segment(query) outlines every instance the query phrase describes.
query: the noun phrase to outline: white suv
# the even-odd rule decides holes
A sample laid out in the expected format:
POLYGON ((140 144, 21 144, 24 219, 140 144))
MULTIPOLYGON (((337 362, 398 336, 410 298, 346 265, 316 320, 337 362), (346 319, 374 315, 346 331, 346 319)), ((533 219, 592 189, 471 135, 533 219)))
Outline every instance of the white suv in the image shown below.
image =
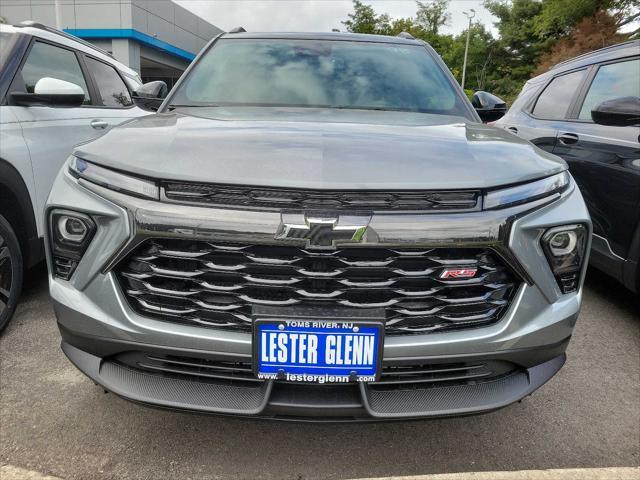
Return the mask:
MULTIPOLYGON (((44 259, 43 238, 43 209, 54 179, 75 144, 94 139, 123 121, 150 113, 135 104, 134 91, 145 92, 138 74, 102 50, 73 36, 32 22, 14 26, 0 25, 0 331, 6 326, 15 308, 21 288, 24 269, 44 259)), ((158 96, 166 93, 166 86, 161 82, 152 82, 158 96)))

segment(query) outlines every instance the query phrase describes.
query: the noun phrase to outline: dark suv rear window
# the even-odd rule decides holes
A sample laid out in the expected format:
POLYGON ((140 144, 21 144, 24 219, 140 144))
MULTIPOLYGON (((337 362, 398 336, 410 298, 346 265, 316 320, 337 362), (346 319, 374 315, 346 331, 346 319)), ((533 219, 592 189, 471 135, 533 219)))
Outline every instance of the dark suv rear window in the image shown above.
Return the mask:
POLYGON ((640 97, 640 59, 630 60, 601 66, 598 71, 593 81, 587 94, 579 115, 579 119, 591 120, 591 110, 604 101, 629 96, 640 97))
POLYGON ((264 39, 222 39, 215 44, 196 65, 177 92, 171 103, 185 105, 225 105, 316 107, 409 111, 464 116, 469 115, 462 99, 441 67, 422 45, 343 41, 264 39))
POLYGON ((566 116, 574 95, 584 78, 586 70, 581 70, 554 78, 544 90, 537 100, 532 113, 537 117, 545 119, 564 119, 566 116))

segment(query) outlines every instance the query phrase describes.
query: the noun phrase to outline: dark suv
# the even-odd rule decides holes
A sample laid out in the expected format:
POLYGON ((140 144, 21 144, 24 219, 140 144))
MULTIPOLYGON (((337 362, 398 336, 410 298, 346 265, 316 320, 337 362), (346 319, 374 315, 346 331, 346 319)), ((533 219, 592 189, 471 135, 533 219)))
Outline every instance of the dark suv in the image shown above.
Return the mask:
POLYGON ((529 81, 508 113, 495 124, 566 160, 583 194, 592 218, 594 231, 592 246, 591 264, 619 280, 632 291, 640 292, 640 128, 640 41, 633 41, 595 51, 557 65, 548 72, 529 81), (611 111, 626 113, 626 120, 611 121, 611 111))

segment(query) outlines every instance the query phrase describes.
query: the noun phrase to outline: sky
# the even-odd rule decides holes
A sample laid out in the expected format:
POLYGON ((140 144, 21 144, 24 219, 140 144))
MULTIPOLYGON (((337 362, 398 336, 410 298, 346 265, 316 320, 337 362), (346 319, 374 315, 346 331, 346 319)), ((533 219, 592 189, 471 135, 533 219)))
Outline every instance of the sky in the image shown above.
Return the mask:
MULTIPOLYGON (((173 0, 213 24, 226 31, 241 25, 248 31, 256 32, 277 31, 292 31, 327 32, 335 28, 344 31, 343 21, 352 10, 352 0, 173 0)), ((483 7, 481 0, 451 0, 449 7, 451 18, 449 25, 444 28, 442 32, 457 34, 464 30, 468 24, 467 18, 462 12, 473 8, 477 12, 474 20, 483 23, 495 34, 493 26, 494 17, 483 7)), ((365 0, 365 3, 372 5, 377 13, 387 13, 393 18, 410 17, 415 15, 416 5, 414 0, 365 0)))

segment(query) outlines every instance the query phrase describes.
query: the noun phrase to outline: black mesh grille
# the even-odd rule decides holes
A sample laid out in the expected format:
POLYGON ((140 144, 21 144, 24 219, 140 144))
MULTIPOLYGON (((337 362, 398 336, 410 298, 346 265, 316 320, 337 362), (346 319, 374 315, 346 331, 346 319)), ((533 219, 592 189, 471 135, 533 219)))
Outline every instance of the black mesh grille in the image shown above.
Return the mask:
POLYGON ((160 375, 185 379, 204 381, 227 382, 264 382, 255 376, 250 362, 209 360, 200 358, 138 352, 120 353, 114 360, 124 365, 160 375))
POLYGON ((479 208, 480 192, 475 190, 463 191, 330 191, 209 184, 167 182, 163 185, 166 198, 173 201, 193 203, 204 203, 221 206, 240 206, 249 208, 318 210, 329 209, 333 211, 345 209, 352 211, 360 209, 377 211, 384 210, 418 210, 422 211, 437 210, 471 211, 479 208))
MULTIPOLYGON (((119 354, 113 359, 118 363, 153 374, 195 381, 222 383, 261 383, 265 380, 258 379, 254 374, 251 361, 226 361, 133 351, 119 354)), ((383 365, 379 381, 369 384, 378 390, 405 388, 409 386, 424 387, 431 385, 437 386, 490 380, 511 372, 516 368, 513 364, 501 361, 489 361, 485 362, 430 364, 400 365, 383 365)))
POLYGON ((251 332, 255 309, 265 306, 274 306, 285 310, 289 307, 299 309, 343 308, 346 313, 371 308, 385 313, 387 335, 412 334, 489 325, 498 321, 512 299, 519 282, 490 249, 428 249, 352 247, 329 251, 313 251, 287 246, 230 244, 163 239, 153 239, 141 244, 117 267, 117 275, 132 307, 140 314, 172 322, 238 331, 251 332), (477 269, 476 277, 469 279, 442 279, 442 271, 453 268, 477 269))

